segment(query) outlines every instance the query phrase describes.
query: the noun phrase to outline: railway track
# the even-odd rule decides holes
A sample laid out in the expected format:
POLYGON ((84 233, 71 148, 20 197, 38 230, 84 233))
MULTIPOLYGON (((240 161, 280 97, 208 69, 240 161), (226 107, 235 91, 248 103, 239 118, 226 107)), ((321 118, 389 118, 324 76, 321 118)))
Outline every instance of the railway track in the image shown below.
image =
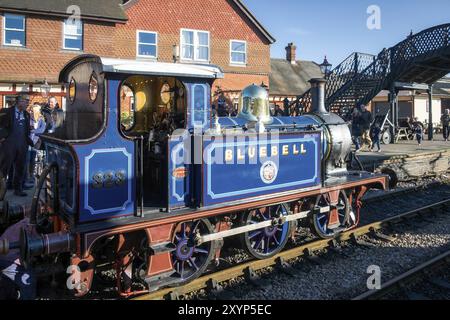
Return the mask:
POLYGON ((406 292, 407 299, 427 299, 428 297, 421 294, 409 291, 407 287, 412 284, 418 282, 422 284, 428 283, 440 290, 450 292, 450 283, 439 278, 434 277, 433 274, 440 270, 448 270, 450 262, 450 249, 448 251, 392 279, 384 284, 378 289, 370 290, 354 298, 353 300, 379 300, 388 297, 396 291, 406 292))
POLYGON ((450 199, 448 199, 425 206, 379 221, 367 224, 352 230, 345 232, 335 239, 329 240, 321 240, 313 241, 291 249, 284 251, 269 259, 248 261, 223 270, 205 275, 183 286, 175 288, 167 288, 132 298, 135 300, 151 300, 178 299, 183 296, 205 289, 212 293, 221 291, 221 283, 244 276, 247 281, 254 282, 256 279, 255 272, 270 267, 276 267, 281 271, 289 274, 293 272, 288 262, 294 259, 314 256, 314 253, 326 249, 336 249, 342 244, 350 241, 358 245, 366 245, 365 241, 360 238, 369 235, 381 240, 390 241, 394 238, 381 232, 385 228, 398 224, 416 216, 426 218, 425 216, 431 213, 437 213, 450 206, 450 199))

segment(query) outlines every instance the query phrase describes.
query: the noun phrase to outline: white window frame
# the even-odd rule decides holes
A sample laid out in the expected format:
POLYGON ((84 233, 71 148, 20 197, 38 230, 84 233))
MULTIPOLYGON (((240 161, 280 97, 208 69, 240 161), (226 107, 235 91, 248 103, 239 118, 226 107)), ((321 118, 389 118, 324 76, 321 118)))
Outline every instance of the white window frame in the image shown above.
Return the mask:
POLYGON ((181 61, 192 62, 205 62, 209 63, 211 60, 211 41, 210 32, 205 30, 188 29, 182 28, 184 29, 180 29, 180 59, 181 61), (193 32, 194 36, 193 39, 194 43, 193 44, 194 50, 192 59, 183 57, 182 55, 183 53, 183 33, 184 31, 189 32, 193 32), (200 47, 207 47, 203 45, 199 45, 198 37, 198 33, 204 33, 208 35, 208 59, 202 59, 198 58, 198 50, 196 50, 200 47))
POLYGON ((26 45, 26 16, 22 15, 8 13, 4 13, 6 14, 3 14, 3 30, 2 34, 3 38, 3 42, 2 40, 4 46, 19 47, 25 47, 26 45), (24 38, 24 43, 19 45, 15 44, 10 44, 6 43, 6 32, 9 31, 16 31, 23 32, 25 37, 24 38), (23 29, 16 29, 6 28, 6 20, 7 16, 12 16, 19 17, 23 18, 23 29))
POLYGON ((192 125, 194 128, 197 127, 203 128, 207 124, 208 116, 207 108, 208 104, 208 89, 206 85, 204 84, 194 84, 192 87, 192 91, 191 104, 192 108, 191 119, 192 125), (196 87, 200 87, 203 89, 204 99, 204 107, 205 107, 203 115, 203 122, 195 121, 195 98, 196 100, 195 91, 196 87))
POLYGON ((81 34, 66 34, 66 22, 69 20, 67 19, 63 21, 63 48, 64 50, 77 51, 83 51, 84 49, 84 24, 82 20, 80 20, 81 26, 81 34), (76 48, 66 47, 65 40, 66 40, 66 36, 81 36, 81 48, 76 48))
POLYGON ((230 65, 245 66, 247 65, 248 57, 248 50, 247 41, 241 40, 232 39, 231 41, 230 39, 230 65), (232 56, 233 53, 244 53, 245 55, 245 61, 243 62, 239 62, 233 61, 232 56), (231 48, 233 48, 233 42, 242 43, 245 45, 245 51, 243 52, 239 51, 235 51, 231 48))
POLYGON ((156 59, 157 59, 158 55, 158 33, 153 31, 141 30, 136 30, 136 56, 141 58, 156 59), (155 45, 156 49, 155 56, 145 55, 140 55, 139 52, 139 46, 140 44, 147 45, 155 45), (151 34, 155 35, 155 42, 154 44, 150 43, 143 43, 139 42, 139 34, 142 33, 151 34))

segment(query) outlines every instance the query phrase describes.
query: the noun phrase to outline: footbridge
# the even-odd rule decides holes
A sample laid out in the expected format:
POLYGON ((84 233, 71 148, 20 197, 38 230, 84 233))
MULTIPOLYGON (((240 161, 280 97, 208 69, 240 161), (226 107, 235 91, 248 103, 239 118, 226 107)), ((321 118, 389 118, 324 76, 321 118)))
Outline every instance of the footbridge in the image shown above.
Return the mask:
MULTIPOLYGON (((391 114, 392 122, 398 125, 398 109, 397 96, 400 89, 428 89, 431 100, 431 85, 446 75, 450 72, 450 24, 444 24, 427 29, 416 34, 411 34, 403 41, 388 49, 383 49, 377 56, 361 53, 353 53, 327 75, 326 94, 326 106, 328 110, 345 117, 353 107, 368 103, 383 90, 390 90, 391 114)), ((311 92, 309 91, 296 99, 303 110, 307 111, 311 105, 311 92)), ((430 120, 432 116, 430 111, 430 120)))

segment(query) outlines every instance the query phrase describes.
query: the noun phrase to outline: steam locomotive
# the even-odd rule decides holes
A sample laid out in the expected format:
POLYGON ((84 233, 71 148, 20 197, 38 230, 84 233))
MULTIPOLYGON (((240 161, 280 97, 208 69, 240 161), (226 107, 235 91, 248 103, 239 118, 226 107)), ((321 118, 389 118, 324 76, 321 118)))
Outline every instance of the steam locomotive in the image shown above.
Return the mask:
POLYGON ((5 240, 0 246, 0 252, 5 254, 13 250, 20 250, 21 263, 29 269, 54 272, 58 264, 63 271, 70 265, 78 275, 71 288, 76 296, 87 295, 100 266, 108 265, 114 268, 119 294, 124 297, 169 286, 179 286, 200 276, 213 261, 219 261, 224 242, 237 239, 249 255, 257 259, 272 257, 281 251, 299 226, 308 226, 319 238, 331 238, 358 225, 362 197, 370 188, 387 189, 388 176, 347 169, 352 142, 348 126, 338 115, 327 112, 324 106, 325 79, 312 79, 313 106, 309 113, 299 117, 271 117, 268 94, 264 88, 252 84, 241 92, 238 117, 216 117, 211 105, 211 86, 215 80, 223 77, 222 70, 214 66, 173 64, 104 58, 92 55, 81 55, 67 64, 60 73, 59 81, 67 86, 67 103, 60 126, 42 138, 46 149, 45 167, 39 179, 31 207, 26 214, 25 226, 21 228, 19 241, 10 243, 5 240), (146 289, 136 290, 135 283, 140 283, 146 289))

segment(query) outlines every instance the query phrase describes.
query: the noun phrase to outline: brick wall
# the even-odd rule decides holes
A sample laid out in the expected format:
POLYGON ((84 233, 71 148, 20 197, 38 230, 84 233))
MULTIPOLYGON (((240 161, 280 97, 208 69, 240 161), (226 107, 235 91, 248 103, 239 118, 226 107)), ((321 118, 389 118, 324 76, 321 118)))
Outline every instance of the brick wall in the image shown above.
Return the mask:
POLYGON ((211 63, 220 66, 226 74, 225 79, 219 82, 223 90, 239 90, 252 83, 260 84, 263 79, 268 85, 268 75, 270 71, 270 46, 267 40, 230 0, 197 0, 185 1, 169 0, 162 2, 158 0, 136 1, 132 6, 126 6, 126 11, 129 21, 124 25, 117 26, 115 41, 116 46, 115 55, 127 58, 136 58, 136 30, 141 30, 158 32, 158 61, 167 62, 173 62, 172 49, 174 44, 180 45, 180 29, 189 29, 210 31, 210 41, 211 63), (246 67, 230 66, 230 41, 232 40, 243 40, 247 42, 247 53, 248 59, 246 67), (148 10, 148 8, 158 8, 158 10, 148 10))
MULTIPOLYGON (((63 50, 63 20, 59 19, 32 15, 26 17, 26 48, 19 48, 0 46, 0 81, 29 82, 42 81, 45 77, 49 83, 57 83, 57 79, 59 72, 68 61, 79 54, 81 52, 73 51, 63 50)), ((85 33, 84 46, 84 52, 93 53, 100 55, 107 55, 112 52, 114 24, 110 24, 93 22, 85 22, 84 27, 85 33)))
MULTIPOLYGON (((136 29, 158 32, 158 61, 173 62, 172 50, 174 44, 180 45, 180 28, 210 31, 210 62, 221 67, 226 74, 225 79, 217 82, 224 90, 240 90, 252 83, 269 83, 268 75, 270 71, 270 43, 237 7, 229 0, 191 0, 187 1, 171 0, 147 0, 145 1, 133 1, 125 7, 129 20, 126 24, 118 24, 103 22, 84 21, 84 49, 82 53, 89 53, 109 57, 136 59, 136 29), (247 64, 244 68, 230 65, 230 39, 247 41, 247 64)), ((56 83, 59 71, 71 59, 81 52, 63 50, 63 19, 34 15, 26 15, 26 48, 15 48, 0 46, 0 82, 33 83, 46 79, 50 83, 56 83)), ((3 18, 0 14, 0 25, 3 18)))

